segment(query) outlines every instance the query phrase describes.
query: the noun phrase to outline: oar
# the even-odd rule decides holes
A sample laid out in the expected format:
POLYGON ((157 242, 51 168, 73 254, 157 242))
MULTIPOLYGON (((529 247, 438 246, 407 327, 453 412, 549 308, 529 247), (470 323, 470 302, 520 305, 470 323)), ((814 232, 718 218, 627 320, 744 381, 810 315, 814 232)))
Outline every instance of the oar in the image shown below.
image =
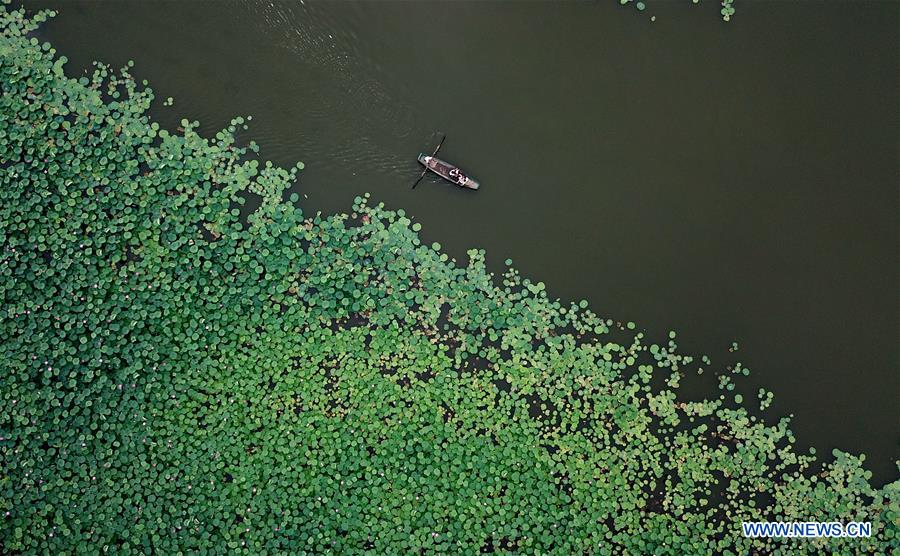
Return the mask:
POLYGON ((436 154, 439 150, 441 147, 443 143, 446 138, 446 135, 444 134, 441 140, 436 148, 433 153, 432 156, 436 155, 436 154))
MULTIPOLYGON (((419 178, 413 183, 412 189, 415 189, 418 183, 423 179, 426 174, 428 170, 427 166, 426 166, 419 178)), ((431 156, 435 155, 441 147, 443 143, 446 138, 446 134, 444 134, 441 140, 431 156)))
POLYGON ((419 178, 416 180, 412 186, 412 189, 416 189, 415 188, 419 182, 423 179, 428 170, 427 166, 423 171, 419 178))

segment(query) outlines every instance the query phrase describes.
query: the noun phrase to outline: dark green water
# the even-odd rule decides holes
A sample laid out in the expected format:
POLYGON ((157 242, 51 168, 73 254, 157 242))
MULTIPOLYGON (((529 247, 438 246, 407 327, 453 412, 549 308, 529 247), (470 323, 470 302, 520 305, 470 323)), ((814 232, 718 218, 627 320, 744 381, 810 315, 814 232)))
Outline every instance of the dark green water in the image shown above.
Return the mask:
POLYGON ((716 367, 740 360, 753 370, 744 390, 752 401, 759 385, 775 392, 774 415, 791 414, 799 443, 866 453, 877 482, 896 477, 900 426, 898 226, 900 2, 741 2, 731 24, 720 22, 716 2, 651 2, 643 15, 616 2, 290 2, 103 2, 95 1, 27 2, 29 8, 53 7, 62 13, 43 32, 70 60, 69 73, 80 73, 93 58, 119 66, 134 58, 136 76, 150 80, 160 98, 175 97, 174 107, 157 109, 159 119, 174 127, 182 117, 199 120, 210 135, 235 115, 252 115, 251 132, 265 156, 285 165, 302 159, 307 166, 297 187, 307 207, 330 212, 348 210, 354 196, 367 190, 393 208, 402 207, 424 226, 422 235, 463 260, 468 247, 484 248, 496 270, 508 256, 525 275, 545 282, 553 296, 589 300, 600 315, 636 323, 661 341, 674 328, 684 351, 710 354, 716 367), (414 155, 433 146, 435 129, 449 135, 440 156, 457 163, 483 184, 477 194, 428 179, 410 192, 418 171, 414 155), (741 350, 727 352, 735 339, 741 350))

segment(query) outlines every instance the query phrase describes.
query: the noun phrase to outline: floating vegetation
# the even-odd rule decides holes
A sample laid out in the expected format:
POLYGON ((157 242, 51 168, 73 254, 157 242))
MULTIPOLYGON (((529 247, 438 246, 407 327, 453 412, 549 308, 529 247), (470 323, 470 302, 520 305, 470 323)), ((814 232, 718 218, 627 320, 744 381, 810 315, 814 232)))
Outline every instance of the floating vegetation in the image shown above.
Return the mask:
POLYGON ((724 21, 728 22, 735 13, 735 9, 733 6, 734 0, 721 0, 721 8, 720 12, 724 21))
POLYGON ((758 392, 758 397, 760 401, 760 410, 763 411, 769 408, 769 407, 773 401, 774 396, 772 392, 768 391, 761 387, 758 392))
POLYGON ((751 417, 740 398, 684 401, 676 386, 693 359, 676 353, 674 343, 644 345, 643 334, 599 317, 584 303, 564 305, 509 265, 496 286, 480 250, 470 250, 464 267, 448 261, 439 244, 423 245, 407 215, 358 196, 349 214, 306 215, 286 193, 303 167, 277 168, 234 141, 241 117, 210 139, 197 135, 197 123, 185 120, 178 134, 162 128, 146 115, 154 93, 135 84, 126 67, 118 73, 98 64, 92 76, 73 80, 62 73, 66 59, 29 36, 47 16, 3 8, 0 14, 0 362, 0 545, 5 553, 66 553, 84 550, 124 553, 468 553, 484 550, 554 554, 819 553, 823 551, 889 553, 898 550, 898 483, 874 489, 860 457, 835 450, 828 462, 796 450, 788 421, 751 417), (872 538, 796 542, 743 538, 741 520, 809 520, 872 521, 872 538), (258 196, 258 210, 241 215, 247 196, 258 196))
MULTIPOLYGON (((735 13, 734 0, 721 0, 721 6, 720 13, 724 21, 728 22, 735 13)), ((636 10, 643 12, 647 7, 643 0, 619 0, 620 5, 625 5, 633 2, 636 10)), ((701 0, 691 0, 693 4, 698 4, 701 0)), ((655 21, 657 16, 651 16, 651 21, 655 21)))

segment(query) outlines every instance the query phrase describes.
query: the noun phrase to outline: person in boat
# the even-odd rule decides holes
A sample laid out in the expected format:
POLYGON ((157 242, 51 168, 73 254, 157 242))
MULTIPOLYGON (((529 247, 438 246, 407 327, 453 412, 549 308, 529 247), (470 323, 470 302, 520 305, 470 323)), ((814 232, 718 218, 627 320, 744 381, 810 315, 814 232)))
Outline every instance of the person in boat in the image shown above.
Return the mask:
POLYGON ((450 177, 458 183, 461 184, 465 183, 467 180, 466 176, 457 168, 452 168, 448 173, 450 177))

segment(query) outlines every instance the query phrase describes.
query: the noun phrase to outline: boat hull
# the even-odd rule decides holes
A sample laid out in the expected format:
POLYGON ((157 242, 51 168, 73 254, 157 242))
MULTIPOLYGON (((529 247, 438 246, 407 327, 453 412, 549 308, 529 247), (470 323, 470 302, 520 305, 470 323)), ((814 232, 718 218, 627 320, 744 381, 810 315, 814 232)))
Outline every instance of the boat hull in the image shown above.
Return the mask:
POLYGON ((476 190, 479 188, 480 184, 460 171, 458 167, 435 157, 420 153, 418 157, 418 162, 426 167, 427 169, 448 181, 460 187, 476 190), (455 170, 461 178, 450 174, 455 170))

